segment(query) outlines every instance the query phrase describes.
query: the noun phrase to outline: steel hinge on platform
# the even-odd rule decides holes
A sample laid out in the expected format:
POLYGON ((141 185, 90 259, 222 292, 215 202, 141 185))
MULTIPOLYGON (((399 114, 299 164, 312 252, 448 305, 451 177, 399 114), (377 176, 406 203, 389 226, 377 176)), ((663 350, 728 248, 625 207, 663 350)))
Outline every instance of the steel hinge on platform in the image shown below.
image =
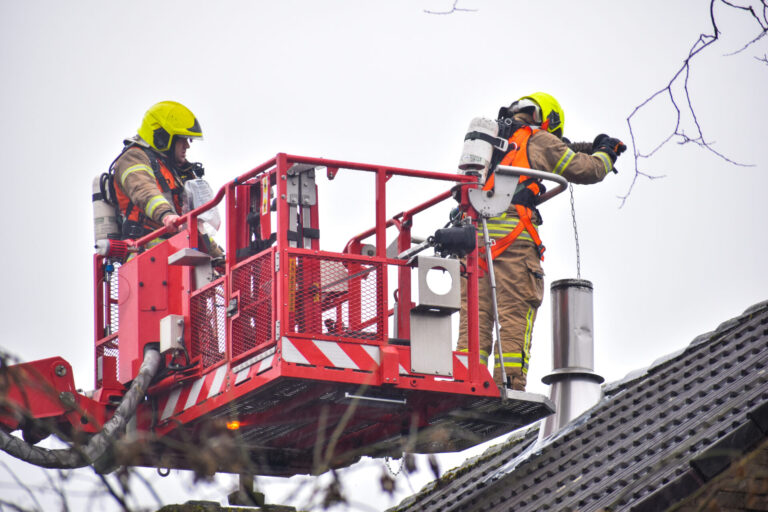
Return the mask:
POLYGON ((281 253, 277 252, 275 254, 275 267, 274 271, 277 272, 279 272, 280 266, 280 254, 281 253))
POLYGON ((275 323, 275 338, 278 339, 281 337, 280 332, 280 322, 278 319, 275 323))

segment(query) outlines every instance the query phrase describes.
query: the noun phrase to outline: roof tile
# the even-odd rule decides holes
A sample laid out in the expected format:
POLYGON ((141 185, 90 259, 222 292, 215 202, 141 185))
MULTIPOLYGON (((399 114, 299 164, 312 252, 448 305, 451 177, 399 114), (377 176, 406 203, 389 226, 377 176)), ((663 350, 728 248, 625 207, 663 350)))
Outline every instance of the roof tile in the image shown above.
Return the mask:
POLYGON ((569 510, 630 509, 637 512, 660 510, 689 494, 730 464, 733 457, 745 452, 768 434, 768 314, 768 300, 749 308, 740 316, 720 324, 715 331, 699 336, 685 349, 658 359, 650 367, 629 374, 618 383, 604 385, 604 398, 590 410, 547 439, 538 442, 536 428, 530 429, 501 446, 492 448, 453 472, 443 485, 432 484, 392 510, 446 511, 483 510, 569 510))

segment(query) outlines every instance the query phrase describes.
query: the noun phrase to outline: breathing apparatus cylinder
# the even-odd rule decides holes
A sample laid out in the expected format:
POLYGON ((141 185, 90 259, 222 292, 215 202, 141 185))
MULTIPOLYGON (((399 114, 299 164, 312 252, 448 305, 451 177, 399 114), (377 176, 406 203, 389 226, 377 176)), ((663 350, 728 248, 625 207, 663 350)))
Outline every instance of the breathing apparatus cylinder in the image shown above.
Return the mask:
MULTIPOLYGON (((183 213, 185 214, 205 204, 214 198, 214 193, 207 181, 200 178, 187 180, 184 185, 184 196, 183 213)), ((215 235, 221 224, 218 208, 214 206, 199 215, 198 220, 202 225, 204 232, 211 236, 215 235)))
POLYGON ((107 202, 102 189, 102 175, 94 177, 92 188, 93 219, 94 229, 94 241, 103 240, 120 236, 120 229, 117 220, 115 207, 107 202))
POLYGON ((462 173, 466 174, 471 172, 479 174, 483 182, 484 181, 490 165, 494 148, 492 144, 486 140, 477 137, 477 134, 484 134, 495 139, 498 135, 498 123, 494 120, 479 117, 475 117, 469 124, 467 135, 465 139, 463 149, 458 167, 462 173))

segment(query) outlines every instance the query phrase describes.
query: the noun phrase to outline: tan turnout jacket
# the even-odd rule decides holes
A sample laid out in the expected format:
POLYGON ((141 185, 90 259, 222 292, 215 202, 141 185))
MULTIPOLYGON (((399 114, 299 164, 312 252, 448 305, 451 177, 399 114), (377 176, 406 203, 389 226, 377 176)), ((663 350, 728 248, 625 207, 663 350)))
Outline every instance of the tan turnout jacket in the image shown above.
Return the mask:
MULTIPOLYGON (((180 214, 176 212, 171 197, 166 197, 160 189, 154 175, 149 157, 145 153, 141 148, 134 147, 127 150, 115 163, 115 186, 120 188, 135 206, 140 210, 159 227, 162 223, 162 218, 169 213, 180 214)), ((177 186, 182 185, 176 176, 177 186)))

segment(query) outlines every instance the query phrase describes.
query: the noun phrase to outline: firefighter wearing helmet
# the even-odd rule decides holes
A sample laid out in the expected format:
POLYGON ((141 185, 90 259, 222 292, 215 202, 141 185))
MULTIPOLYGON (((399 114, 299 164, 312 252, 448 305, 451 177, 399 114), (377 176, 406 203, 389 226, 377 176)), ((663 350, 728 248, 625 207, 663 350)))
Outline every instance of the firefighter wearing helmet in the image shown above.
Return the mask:
MULTIPOLYGON (((193 164, 186 159, 186 152, 192 140, 202 139, 203 133, 197 118, 187 107, 175 101, 163 101, 150 107, 145 114, 137 135, 124 141, 123 151, 112 164, 110 173, 116 202, 120 211, 122 238, 137 239, 163 226, 171 233, 178 231, 175 224, 182 212, 183 186, 187 180, 203 177, 203 167, 199 163, 193 164)), ((221 250, 205 235, 201 241, 215 258, 221 250)))
MULTIPOLYGON (((501 357, 507 379, 506 383, 501 382, 501 370, 495 357, 494 378, 496 382, 516 390, 524 390, 530 357, 532 331, 538 308, 542 302, 544 291, 544 274, 541 264, 545 250, 537 230, 543 220, 536 206, 536 198, 544 192, 543 184, 538 180, 522 176, 508 211, 487 221, 488 232, 494 243, 491 247, 496 285, 502 352, 501 357)), ((618 155, 626 149, 621 141, 603 134, 597 136, 588 152, 578 152, 569 147, 569 141, 563 138, 565 121, 565 115, 558 101, 548 93, 538 92, 522 97, 508 106, 500 109, 498 117, 498 137, 508 140, 507 151, 494 150, 484 188, 493 188, 493 171, 498 164, 535 169, 562 175, 570 182, 578 184, 592 184, 602 181, 612 170, 618 155)), ((481 362, 486 365, 492 348, 493 318, 492 293, 488 275, 483 275, 479 281, 479 341, 481 362)), ((461 307, 458 350, 467 351, 468 345, 465 291, 461 307)), ((485 256, 483 252, 479 265, 485 269, 485 256)))

